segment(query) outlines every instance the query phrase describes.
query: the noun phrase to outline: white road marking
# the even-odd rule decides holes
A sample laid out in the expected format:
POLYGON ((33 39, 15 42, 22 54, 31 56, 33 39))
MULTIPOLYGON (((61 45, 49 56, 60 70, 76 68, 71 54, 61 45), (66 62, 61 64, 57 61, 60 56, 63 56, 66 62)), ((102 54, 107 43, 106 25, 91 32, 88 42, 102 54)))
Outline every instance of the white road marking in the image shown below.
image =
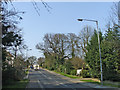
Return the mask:
POLYGON ((49 78, 47 76, 39 71, 37 72, 41 73, 44 77, 49 78))
POLYGON ((38 80, 38 84, 42 90, 45 90, 43 86, 40 81, 41 80, 38 80))
MULTIPOLYGON (((65 87, 69 87, 70 86, 63 84, 65 83, 59 83, 59 82, 55 80, 56 83, 58 83, 58 85, 61 85, 65 87)), ((49 79, 53 79, 51 78, 49 78, 44 74, 39 71, 38 72, 40 73, 45 77, 49 79)), ((71 88, 71 89, 76 90, 75 88, 71 88)))

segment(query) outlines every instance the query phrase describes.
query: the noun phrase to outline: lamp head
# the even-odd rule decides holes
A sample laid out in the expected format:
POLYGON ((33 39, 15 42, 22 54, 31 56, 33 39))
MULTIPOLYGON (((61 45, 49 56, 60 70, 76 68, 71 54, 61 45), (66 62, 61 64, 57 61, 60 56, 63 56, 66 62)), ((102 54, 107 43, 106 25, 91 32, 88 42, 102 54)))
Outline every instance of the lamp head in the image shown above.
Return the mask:
POLYGON ((76 19, 79 21, 83 21, 83 19, 76 19))

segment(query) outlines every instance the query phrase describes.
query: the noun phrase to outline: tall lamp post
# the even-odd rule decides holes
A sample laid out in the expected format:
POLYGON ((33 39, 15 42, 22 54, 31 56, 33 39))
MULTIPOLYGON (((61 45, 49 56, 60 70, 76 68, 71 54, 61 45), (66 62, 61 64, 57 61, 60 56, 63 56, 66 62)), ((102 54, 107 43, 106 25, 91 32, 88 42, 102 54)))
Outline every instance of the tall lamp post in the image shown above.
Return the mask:
POLYGON ((98 21, 96 20, 82 19, 76 19, 79 21, 89 21, 96 22, 97 27, 98 39, 99 50, 100 60, 100 64, 101 76, 101 83, 103 86, 103 79, 102 66, 101 54, 100 43, 99 35, 98 28, 98 21))

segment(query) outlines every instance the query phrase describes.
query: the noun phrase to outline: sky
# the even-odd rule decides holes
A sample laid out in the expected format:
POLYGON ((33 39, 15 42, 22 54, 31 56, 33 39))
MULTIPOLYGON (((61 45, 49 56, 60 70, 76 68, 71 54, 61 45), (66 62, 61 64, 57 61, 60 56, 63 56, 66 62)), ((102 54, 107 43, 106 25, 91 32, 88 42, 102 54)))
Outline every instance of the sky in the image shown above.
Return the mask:
MULTIPOLYGON (((27 52, 28 57, 29 56, 35 56, 38 58, 43 56, 44 55, 35 48, 35 47, 37 43, 43 42, 43 38, 46 33, 63 33, 65 34, 70 33, 74 33, 78 35, 80 31, 86 25, 90 25, 96 28, 96 26, 95 22, 89 22, 85 21, 81 22, 79 22, 76 20, 80 18, 84 19, 88 19, 97 20, 99 24, 99 27, 103 33, 104 33, 106 29, 105 25, 106 25, 108 20, 111 8, 113 6, 113 2, 47 2, 47 4, 53 9, 50 9, 50 13, 49 13, 41 2, 37 2, 37 4, 40 9, 40 17, 37 13, 31 2, 14 2, 13 4, 16 10, 23 11, 27 12, 23 15, 22 14, 23 19, 17 26, 23 30, 23 37, 25 41, 25 44, 30 48, 28 49, 33 49, 27 52)), ((10 7, 12 7, 11 5, 10 7)))

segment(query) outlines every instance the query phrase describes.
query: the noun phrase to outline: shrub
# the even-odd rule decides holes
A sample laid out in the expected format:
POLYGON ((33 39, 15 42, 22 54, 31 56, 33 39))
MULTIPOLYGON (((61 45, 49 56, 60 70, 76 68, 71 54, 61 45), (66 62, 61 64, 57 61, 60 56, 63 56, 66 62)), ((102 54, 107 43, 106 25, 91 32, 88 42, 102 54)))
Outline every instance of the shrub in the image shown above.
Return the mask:
POLYGON ((25 71, 22 70, 18 68, 15 70, 15 75, 14 79, 17 80, 23 80, 23 79, 25 76, 25 71))
POLYGON ((2 72, 2 82, 3 84, 7 84, 7 80, 10 79, 14 79, 15 77, 15 68, 14 68, 9 65, 7 65, 6 69, 3 69, 2 72))
POLYGON ((90 74, 88 70, 82 70, 81 75, 83 78, 87 78, 90 77, 90 74))
POLYGON ((65 66, 62 66, 62 72, 65 73, 65 66))
POLYGON ((77 70, 76 72, 76 70, 73 70, 69 73, 72 75, 76 75, 77 70))

